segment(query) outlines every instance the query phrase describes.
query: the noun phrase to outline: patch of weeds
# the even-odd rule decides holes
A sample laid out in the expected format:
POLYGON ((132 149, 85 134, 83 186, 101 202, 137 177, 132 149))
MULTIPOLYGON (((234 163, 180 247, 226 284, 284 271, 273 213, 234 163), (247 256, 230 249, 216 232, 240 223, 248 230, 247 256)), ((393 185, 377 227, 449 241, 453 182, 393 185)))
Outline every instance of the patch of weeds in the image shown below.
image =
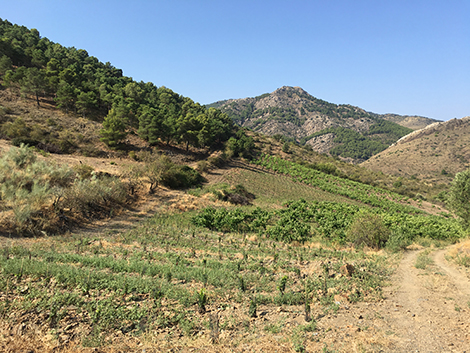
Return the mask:
POLYGON ((292 343, 294 351, 297 352, 302 353, 306 352, 305 343, 306 339, 305 334, 301 329, 298 329, 294 331, 291 340, 292 338, 292 343))
POLYGON ((299 326, 299 328, 301 331, 308 332, 313 332, 315 331, 317 326, 317 322, 315 320, 311 320, 308 324, 299 326))
POLYGON ((187 318, 182 318, 178 323, 182 331, 185 335, 189 337, 193 332, 196 326, 196 324, 194 321, 186 319, 187 318))
POLYGON ((454 307, 455 311, 460 312, 461 310, 460 306, 456 304, 455 305, 454 307))
POLYGON ((239 275, 241 276, 238 276, 238 282, 239 280, 238 286, 239 284, 239 289, 243 292, 245 292, 247 288, 246 285, 245 281, 243 277, 243 276, 239 275))
POLYGON ((285 291, 286 286, 288 279, 288 277, 287 276, 283 276, 280 281, 278 285, 278 290, 280 291, 281 295, 283 295, 285 291))
POLYGON ((331 304, 325 308, 324 309, 325 314, 329 313, 331 311, 335 314, 337 314, 338 311, 340 307, 341 306, 335 303, 333 303, 331 304))
POLYGON ((206 310, 205 305, 206 307, 207 301, 207 296, 206 292, 204 288, 202 288, 197 294, 197 298, 198 310, 200 314, 205 314, 206 310))
POLYGON ((336 350, 328 348, 328 345, 325 343, 324 347, 322 349, 322 353, 332 353, 336 352, 336 350))
POLYGON ((454 258, 456 263, 461 266, 468 267, 470 267, 470 257, 466 255, 461 255, 459 254, 454 258))
POLYGON ((433 263, 432 259, 428 256, 429 252, 427 251, 423 251, 425 252, 422 252, 418 255, 414 266, 419 269, 423 269, 424 270, 430 265, 433 263))
POLYGON ((253 318, 256 318, 257 316, 257 304, 256 299, 254 296, 250 301, 249 312, 249 316, 253 318))
POLYGON ((272 334, 277 334, 281 332, 282 330, 282 324, 269 324, 263 327, 264 331, 268 332, 272 334))
POLYGON ((95 325, 94 325, 91 333, 87 336, 83 337, 82 342, 82 346, 85 347, 98 347, 102 346, 105 342, 103 337, 101 337, 101 330, 99 326, 95 325))

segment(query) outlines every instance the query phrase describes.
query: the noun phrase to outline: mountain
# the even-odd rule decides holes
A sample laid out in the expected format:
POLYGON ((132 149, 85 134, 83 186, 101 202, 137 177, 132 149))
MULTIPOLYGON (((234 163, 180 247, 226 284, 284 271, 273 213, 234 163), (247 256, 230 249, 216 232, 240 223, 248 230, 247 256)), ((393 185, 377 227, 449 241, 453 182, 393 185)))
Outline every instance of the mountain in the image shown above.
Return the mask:
POLYGON ((346 160, 357 162, 365 160, 385 149, 400 138, 411 132, 412 128, 421 127, 435 122, 435 120, 419 117, 402 116, 390 114, 381 115, 368 112, 363 109, 350 105, 339 105, 327 102, 312 96, 300 87, 292 87, 284 86, 271 93, 267 93, 253 98, 233 99, 216 102, 208 106, 220 109, 231 117, 239 125, 267 135, 281 135, 288 140, 294 140, 299 143, 309 145, 316 151, 341 157, 346 160))
POLYGON ((457 172, 463 171, 470 166, 470 116, 460 119, 453 119, 446 122, 440 122, 429 125, 423 129, 415 131, 403 137, 395 144, 360 165, 375 171, 407 177, 414 176, 432 183, 443 182, 449 182, 457 172))

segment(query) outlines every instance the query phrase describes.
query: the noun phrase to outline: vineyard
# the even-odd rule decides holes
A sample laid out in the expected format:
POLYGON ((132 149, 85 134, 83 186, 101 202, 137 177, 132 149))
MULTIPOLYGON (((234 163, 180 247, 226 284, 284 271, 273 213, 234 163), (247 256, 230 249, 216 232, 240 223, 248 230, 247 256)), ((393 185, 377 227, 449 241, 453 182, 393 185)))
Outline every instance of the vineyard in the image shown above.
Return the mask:
MULTIPOLYGON (((194 224, 214 230, 226 232, 253 232, 271 239, 289 242, 295 241, 304 242, 313 238, 323 238, 343 245, 348 242, 357 243, 357 234, 351 230, 357 222, 362 222, 362 228, 369 226, 368 219, 377 219, 378 225, 386 229, 380 246, 373 240, 363 239, 359 242, 365 245, 379 247, 387 244, 394 249, 406 247, 419 238, 454 241, 466 235, 461 226, 455 219, 449 218, 447 214, 441 216, 431 215, 417 208, 404 203, 408 200, 402 196, 382 189, 335 176, 272 156, 265 155, 253 163, 268 169, 291 177, 295 182, 306 184, 333 195, 341 196, 360 203, 360 205, 347 204, 343 202, 317 201, 308 202, 303 199, 287 202, 282 210, 269 211, 259 208, 249 209, 245 208, 225 209, 207 208, 192 219, 194 224)), ((372 227, 366 237, 374 237, 376 227, 372 227)))
POLYGON ((397 212, 416 213, 420 211, 413 207, 404 206, 400 202, 407 200, 404 196, 372 186, 331 175, 308 167, 273 156, 264 155, 253 163, 273 171, 291 176, 295 181, 307 184, 333 194, 344 196, 350 199, 359 201, 369 206, 383 209, 388 211, 397 212))
POLYGON ((342 295, 351 303, 366 300, 378 300, 381 296, 381 288, 388 274, 384 265, 385 257, 355 252, 291 246, 273 239, 250 238, 239 232, 229 234, 204 230, 191 225, 191 218, 186 214, 171 215, 157 215, 129 232, 90 239, 79 235, 54 240, 47 249, 43 244, 29 247, 17 246, 3 247, 0 256, 2 275, 0 280, 1 300, 0 315, 10 323, 21 322, 25 331, 42 325, 41 330, 55 332, 57 346, 63 346, 73 340, 90 347, 114 344, 127 337, 141 337, 150 333, 159 341, 162 349, 177 345, 179 339, 194 340, 200 337, 209 337, 214 341, 219 341, 219 331, 228 332, 234 339, 264 323, 265 333, 280 323, 275 320, 263 321, 281 307, 301 317, 304 324, 284 331, 296 345, 301 345, 306 336, 315 330, 318 313, 337 312, 341 308, 334 296, 342 295), (352 262, 357 270, 353 273, 345 274, 341 269, 352 262))
MULTIPOLYGON (((212 197, 212 206, 184 212, 160 211, 125 230, 108 229, 100 233, 74 232, 66 235, 19 241, 5 241, 0 251, 0 315, 2 322, 0 329, 16 333, 0 340, 0 351, 14 346, 19 350, 32 344, 44 350, 81 349, 100 347, 107 349, 162 351, 191 347, 203 347, 204 351, 214 352, 236 347, 264 347, 269 351, 281 346, 284 351, 319 351, 337 337, 325 319, 348 314, 351 307, 367 303, 380 303, 383 299, 383 288, 389 280, 399 256, 397 252, 413 243, 440 245, 452 243, 466 235, 459 222, 446 215, 431 215, 408 204, 409 200, 398 194, 328 174, 278 158, 264 156, 236 173, 225 173, 231 184, 211 184, 182 194, 196 198, 212 197), (233 206, 225 196, 239 192, 249 196, 247 206, 233 206), (36 338, 52 335, 47 347, 36 338), (15 337, 24 337, 23 347, 15 337)), ((342 347, 346 352, 354 347, 357 336, 343 336, 342 347)))

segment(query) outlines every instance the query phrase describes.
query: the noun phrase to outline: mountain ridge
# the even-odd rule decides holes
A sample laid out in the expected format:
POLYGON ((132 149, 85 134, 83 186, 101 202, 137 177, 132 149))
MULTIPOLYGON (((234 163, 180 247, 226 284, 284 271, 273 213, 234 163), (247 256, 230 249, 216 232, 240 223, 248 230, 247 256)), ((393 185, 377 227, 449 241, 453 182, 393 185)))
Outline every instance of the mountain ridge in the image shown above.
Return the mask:
POLYGON ((219 101, 206 106, 215 107, 226 113, 239 125, 267 135, 281 135, 287 140, 294 140, 299 143, 309 145, 318 152, 335 155, 343 159, 355 162, 365 160, 371 156, 383 150, 403 136, 407 134, 413 130, 405 126, 423 127, 437 120, 422 117, 400 116, 396 114, 388 114, 382 115, 369 112, 359 107, 347 104, 334 104, 315 97, 300 87, 283 86, 270 93, 266 93, 259 96, 239 99, 230 99, 219 101))

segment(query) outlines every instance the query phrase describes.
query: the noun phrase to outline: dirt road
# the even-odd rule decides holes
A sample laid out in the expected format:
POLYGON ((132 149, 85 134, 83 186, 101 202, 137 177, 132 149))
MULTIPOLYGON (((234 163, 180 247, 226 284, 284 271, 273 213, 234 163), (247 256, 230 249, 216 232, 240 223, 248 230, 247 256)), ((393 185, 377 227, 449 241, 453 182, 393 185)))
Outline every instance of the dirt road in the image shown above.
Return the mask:
POLYGON ((406 252, 394 277, 391 287, 385 288, 384 292, 386 299, 376 307, 378 317, 382 319, 379 325, 376 321, 375 326, 381 326, 378 333, 389 338, 386 351, 397 352, 470 352, 470 281, 466 269, 458 267, 445 259, 446 250, 438 250, 427 253, 423 250, 406 252), (423 263, 429 263, 423 268, 416 268, 420 256, 423 263))
POLYGON ((384 303, 383 309, 388 315, 386 319, 396 339, 394 352, 463 352, 470 349, 470 319, 469 315, 470 293, 470 282, 467 276, 444 258, 445 250, 438 250, 427 255, 423 254, 419 255, 433 262, 424 269, 415 268, 419 252, 411 252, 405 254, 397 272, 394 287, 390 288, 391 295, 384 303))

